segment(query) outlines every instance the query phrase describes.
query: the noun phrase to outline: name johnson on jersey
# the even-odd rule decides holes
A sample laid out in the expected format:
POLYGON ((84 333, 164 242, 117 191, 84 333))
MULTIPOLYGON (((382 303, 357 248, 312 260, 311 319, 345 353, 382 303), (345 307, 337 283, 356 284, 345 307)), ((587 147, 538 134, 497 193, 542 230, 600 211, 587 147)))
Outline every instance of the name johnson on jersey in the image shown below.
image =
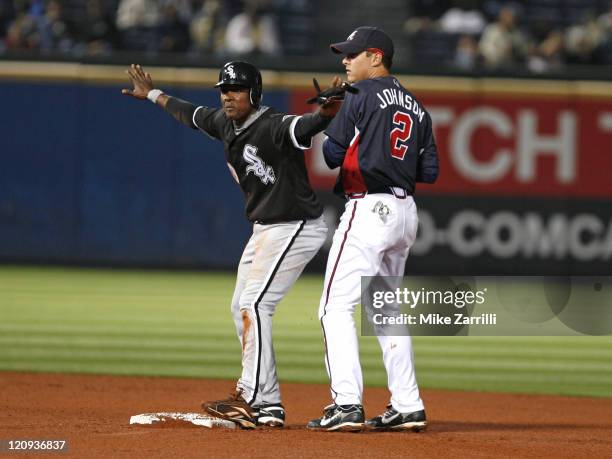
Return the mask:
POLYGON ((339 194, 386 191, 390 187, 400 187, 410 195, 414 194, 416 182, 434 183, 438 173, 437 151, 432 129, 431 117, 423 106, 411 92, 402 86, 395 77, 387 76, 358 81, 354 86, 360 92, 347 94, 339 113, 324 132, 329 137, 324 145, 324 157, 329 167, 341 167, 335 191, 339 194))
POLYGON ((399 89, 391 88, 387 88, 375 94, 381 102, 379 109, 385 109, 391 105, 399 106, 411 112, 418 117, 420 123, 421 121, 422 123, 425 113, 418 103, 408 94, 399 89))

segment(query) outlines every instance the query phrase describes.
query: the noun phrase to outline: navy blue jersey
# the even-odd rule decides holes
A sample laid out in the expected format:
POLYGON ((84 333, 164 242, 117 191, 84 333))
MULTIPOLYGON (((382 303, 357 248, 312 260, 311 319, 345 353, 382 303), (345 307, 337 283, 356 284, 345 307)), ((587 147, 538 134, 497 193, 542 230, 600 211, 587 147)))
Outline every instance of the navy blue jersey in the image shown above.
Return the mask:
POLYGON ((438 176, 438 161, 437 150, 432 130, 432 124, 430 116, 419 101, 392 76, 387 76, 357 82, 354 86, 360 90, 357 94, 346 93, 346 97, 339 112, 325 131, 326 135, 345 151, 337 184, 335 190, 340 193, 373 192, 391 186, 403 188, 413 195, 417 181, 433 183, 438 176))

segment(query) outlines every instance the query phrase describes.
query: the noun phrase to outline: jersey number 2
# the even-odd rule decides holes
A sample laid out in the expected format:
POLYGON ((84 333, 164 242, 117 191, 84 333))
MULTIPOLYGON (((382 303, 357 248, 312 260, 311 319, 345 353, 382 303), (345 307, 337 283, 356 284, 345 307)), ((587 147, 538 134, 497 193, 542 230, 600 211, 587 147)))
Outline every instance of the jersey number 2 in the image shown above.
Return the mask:
POLYGON ((396 111, 393 116, 393 125, 396 126, 390 133, 391 150, 391 155, 395 158, 403 160, 408 149, 407 142, 406 142, 410 137, 412 129, 412 118, 407 114, 400 111, 396 111))

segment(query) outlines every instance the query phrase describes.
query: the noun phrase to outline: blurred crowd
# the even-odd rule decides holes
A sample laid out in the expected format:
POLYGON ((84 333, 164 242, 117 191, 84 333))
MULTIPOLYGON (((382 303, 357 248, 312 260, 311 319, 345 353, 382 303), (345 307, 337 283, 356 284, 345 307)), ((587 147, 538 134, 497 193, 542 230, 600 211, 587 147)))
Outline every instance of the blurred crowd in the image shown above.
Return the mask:
POLYGON ((78 55, 106 55, 116 50, 155 52, 184 52, 226 54, 254 54, 259 53, 273 55, 282 52, 274 10, 279 5, 266 0, 0 0, 0 52, 30 50, 78 55))
MULTIPOLYGON (((325 13, 324 9, 314 9, 315 0, 0 0, 0 54, 26 50, 81 56, 107 55, 116 50, 156 53, 187 53, 223 56, 250 55, 306 55, 316 53, 313 44, 317 33, 314 17, 325 13)), ((407 20, 404 27, 406 44, 412 51, 412 62, 436 65, 443 63, 468 71, 482 69, 505 70, 523 66, 533 72, 559 71, 569 64, 612 65, 612 0, 516 0, 511 2, 496 0, 403 0, 391 2, 407 20)), ((352 25, 341 26, 342 18, 338 18, 338 29, 349 30, 352 25)))
POLYGON ((496 0, 453 0, 449 1, 413 0, 413 16, 405 23, 405 30, 413 43, 414 54, 418 61, 444 61, 464 70, 483 68, 496 70, 515 69, 519 66, 525 66, 530 72, 539 73, 562 70, 566 64, 580 64, 593 65, 612 64, 612 0, 536 0, 504 2, 496 0))

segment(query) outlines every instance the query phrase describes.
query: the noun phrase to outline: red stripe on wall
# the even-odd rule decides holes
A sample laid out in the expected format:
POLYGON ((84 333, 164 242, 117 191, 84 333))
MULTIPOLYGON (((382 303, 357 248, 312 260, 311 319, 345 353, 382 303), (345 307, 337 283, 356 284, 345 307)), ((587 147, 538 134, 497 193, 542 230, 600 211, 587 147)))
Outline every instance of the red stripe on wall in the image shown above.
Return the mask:
MULTIPOLYGON (((612 198, 612 98, 595 99, 576 93, 553 95, 522 94, 518 93, 504 97, 476 89, 470 93, 449 93, 419 91, 416 95, 431 115, 440 159, 440 176, 434 185, 417 184, 416 194, 453 194, 492 196, 516 196, 590 198, 612 198)), ((306 157, 312 186, 330 190, 338 173, 322 166, 319 150, 306 157)), ((295 91, 293 99, 294 110, 301 112, 303 101, 311 93, 295 91)))

